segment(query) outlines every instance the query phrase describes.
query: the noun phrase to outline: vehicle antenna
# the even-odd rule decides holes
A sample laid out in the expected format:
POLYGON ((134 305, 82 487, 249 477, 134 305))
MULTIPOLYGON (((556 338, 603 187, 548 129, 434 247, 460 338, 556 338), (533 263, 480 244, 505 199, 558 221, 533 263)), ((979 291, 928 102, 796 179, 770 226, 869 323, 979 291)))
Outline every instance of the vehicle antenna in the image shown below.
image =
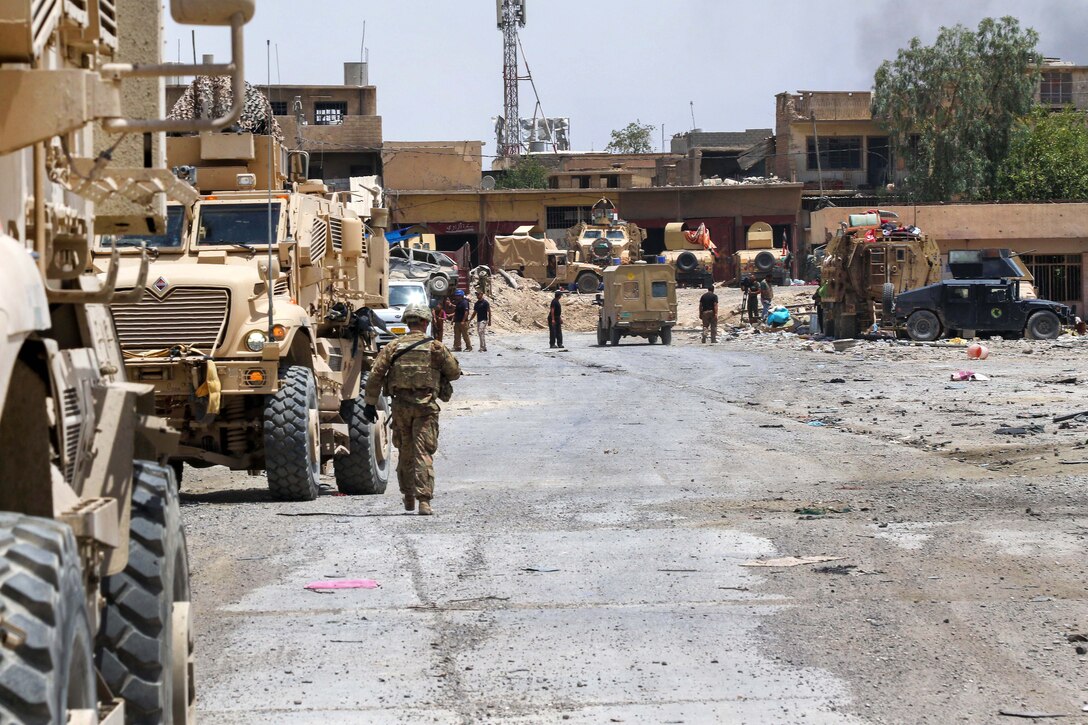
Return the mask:
MULTIPOLYGON (((268 177, 267 181, 268 195, 267 205, 268 229, 267 241, 268 245, 268 271, 266 278, 268 301, 268 341, 271 342, 274 338, 273 334, 274 320, 273 302, 274 280, 272 275, 273 269, 273 207, 272 194, 273 172, 273 161, 274 153, 271 108, 269 103, 267 123, 265 131, 268 135, 268 177)), ((271 99, 271 42, 267 39, 266 44, 267 68, 267 97, 271 99)))

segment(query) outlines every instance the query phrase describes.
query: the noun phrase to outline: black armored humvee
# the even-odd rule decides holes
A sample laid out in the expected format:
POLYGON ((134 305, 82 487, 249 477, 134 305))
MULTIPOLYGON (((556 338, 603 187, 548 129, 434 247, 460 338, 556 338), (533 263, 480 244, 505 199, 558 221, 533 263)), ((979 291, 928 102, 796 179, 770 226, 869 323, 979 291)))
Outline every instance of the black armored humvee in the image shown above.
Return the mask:
POLYGON ((1056 339, 1064 325, 1072 325, 1075 319, 1071 307, 1054 301, 1020 298, 1020 283, 1028 276, 1009 249, 984 249, 980 250, 953 250, 949 252, 949 266, 954 278, 899 294, 894 300, 894 313, 897 327, 903 329, 913 341, 932 341, 946 334, 985 333, 1036 339, 1056 339))

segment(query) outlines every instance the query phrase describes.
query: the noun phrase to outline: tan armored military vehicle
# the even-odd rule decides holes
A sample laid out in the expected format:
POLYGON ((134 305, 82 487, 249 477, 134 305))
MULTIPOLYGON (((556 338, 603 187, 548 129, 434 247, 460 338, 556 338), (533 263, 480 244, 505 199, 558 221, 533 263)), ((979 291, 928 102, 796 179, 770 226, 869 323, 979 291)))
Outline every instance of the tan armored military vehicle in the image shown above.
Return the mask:
POLYGON ((146 279, 147 292, 140 301, 114 304, 111 310, 131 378, 155 386, 157 407, 181 434, 181 444, 172 463, 266 472, 270 494, 284 500, 314 500, 323 463, 333 461, 338 489, 349 494, 382 493, 387 485, 391 450, 383 398, 379 423, 371 425, 362 418, 361 386, 376 351, 377 330, 371 308, 387 307, 388 246, 384 238, 386 210, 356 210, 318 181, 288 181, 285 166, 295 166, 298 180, 305 177, 306 158, 288 153, 274 136, 223 133, 169 138, 168 162, 194 178, 201 195, 192 207, 173 207, 166 235, 154 239, 139 235, 100 239, 100 255, 118 248, 126 259, 119 281, 121 288, 139 287, 135 244, 148 243, 158 252, 146 279), (358 212, 371 215, 370 228, 358 212))
POLYGON ((192 721, 193 697, 189 572, 174 475, 164 462, 177 437, 155 413, 153 388, 128 381, 106 304, 138 300, 149 260, 141 250, 131 251, 136 290, 118 291, 118 258, 106 256, 101 280, 90 272, 92 235, 164 226, 165 192, 184 202, 196 199, 195 191, 166 171, 160 151, 165 131, 209 131, 233 124, 242 108, 199 122, 162 119, 160 77, 177 73, 221 73, 242 87, 242 28, 254 13, 254 0, 175 0, 170 4, 177 22, 232 25, 233 62, 218 66, 161 66, 160 3, 9 1, 0 4, 0 214, 0 652, 0 723, 183 723, 192 721))
POLYGON ((696 230, 684 231, 682 221, 666 224, 665 233, 665 250, 662 254, 665 262, 675 267, 677 284, 681 286, 687 285, 703 287, 714 281, 713 270, 718 249, 711 239, 705 224, 701 224, 696 230))
POLYGON ((617 262, 624 264, 640 260, 642 243, 645 239, 645 231, 633 223, 625 222, 619 218, 618 211, 610 200, 602 198, 591 208, 591 217, 589 222, 580 222, 567 231, 567 241, 570 249, 574 255, 574 261, 592 265, 602 269, 617 262))
POLYGON ((734 255, 734 265, 737 272, 737 281, 746 276, 759 280, 769 276, 773 284, 787 283, 791 273, 790 265, 791 261, 789 253, 783 249, 775 247, 772 227, 765 222, 756 222, 750 227, 746 237, 746 249, 737 251, 734 255))
POLYGON ((544 230, 535 226, 521 226, 510 235, 496 235, 494 239, 492 265, 507 272, 515 272, 526 278, 538 282, 542 288, 572 288, 584 294, 594 293, 599 289, 602 276, 600 268, 594 265, 569 261, 567 250, 559 250, 555 242, 546 236, 544 230))
POLYGON ((873 210, 865 214, 853 214, 843 223, 827 246, 821 266, 821 304, 826 334, 841 338, 851 338, 877 324, 894 327, 894 300, 899 293, 936 283, 941 279, 940 253, 936 242, 923 235, 914 226, 902 227, 895 212, 873 210))
POLYGON ((677 319, 676 283, 674 269, 668 264, 649 264, 640 261, 629 265, 610 266, 604 272, 604 289, 595 302, 600 306, 596 340, 601 347, 610 342, 614 347, 626 336, 646 337, 651 345, 660 339, 663 345, 671 345, 672 329, 677 319))

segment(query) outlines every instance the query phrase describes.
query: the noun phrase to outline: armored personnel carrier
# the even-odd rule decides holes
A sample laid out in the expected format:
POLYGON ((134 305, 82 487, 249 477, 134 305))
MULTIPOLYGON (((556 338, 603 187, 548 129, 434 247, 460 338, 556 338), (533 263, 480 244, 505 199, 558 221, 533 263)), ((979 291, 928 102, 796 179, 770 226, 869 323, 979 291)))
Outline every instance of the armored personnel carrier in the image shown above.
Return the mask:
POLYGON ((350 494, 382 493, 387 486, 391 449, 385 399, 379 403, 380 420, 372 425, 362 417, 361 387, 376 352, 377 324, 371 310, 388 306, 388 245, 384 238, 387 210, 356 209, 343 194, 331 194, 322 182, 308 179, 306 154, 286 151, 272 123, 259 123, 260 115, 272 118, 266 98, 246 102, 249 128, 269 133, 220 133, 168 138, 168 163, 193 180, 201 195, 191 207, 174 206, 165 236, 151 239, 141 234, 101 238, 98 253, 102 258, 118 249, 125 260, 118 283, 124 290, 147 285, 141 300, 110 306, 130 377, 155 387, 157 409, 182 436, 173 464, 180 474, 182 462, 199 467, 221 464, 233 470, 265 471, 271 495, 284 500, 316 499, 322 465, 332 461, 339 491, 350 494), (147 243, 157 251, 145 282, 139 280, 136 245, 147 243))
POLYGON ((714 281, 713 270, 717 254, 717 250, 704 223, 694 230, 684 230, 681 221, 665 225, 665 250, 662 255, 666 263, 675 267, 677 285, 688 285, 702 288, 714 281))
POLYGON ((182 121, 163 119, 158 77, 180 73, 215 73, 229 76, 236 89, 243 83, 243 26, 254 14, 254 0, 172 0, 176 22, 232 26, 232 63, 216 66, 161 66, 160 3, 9 1, 0 6, 0 180, 0 512, 0 723, 191 723, 194 693, 188 562, 173 471, 164 463, 177 438, 156 414, 153 387, 128 381, 107 304, 137 304, 144 290, 149 258, 145 249, 130 250, 133 284, 119 290, 119 254, 103 256, 101 278, 90 270, 93 235, 164 229, 165 193, 182 202, 194 201, 197 193, 168 172, 156 152, 165 132, 215 131, 235 123, 242 108, 232 107, 216 118, 182 121))
POLYGON ((615 259, 624 264, 640 260, 642 243, 645 239, 645 231, 635 224, 622 221, 615 206, 610 200, 603 198, 592 207, 589 222, 580 222, 567 231, 567 242, 576 262, 593 265, 601 269, 616 264, 615 259))
POLYGON ((608 267, 604 273, 604 289, 595 302, 600 308, 597 330, 597 342, 600 347, 609 344, 617 346, 623 337, 634 336, 646 338, 651 345, 660 340, 663 345, 671 345, 672 329, 677 319, 677 307, 675 273, 669 264, 650 264, 641 261, 626 265, 608 267))
POLYGON ((599 289, 602 277, 601 269, 595 265, 569 261, 569 251, 559 249, 555 242, 545 236, 545 231, 532 225, 516 228, 512 235, 495 235, 492 256, 492 266, 505 271, 517 273, 540 284, 542 288, 572 288, 584 294, 594 293, 599 289))

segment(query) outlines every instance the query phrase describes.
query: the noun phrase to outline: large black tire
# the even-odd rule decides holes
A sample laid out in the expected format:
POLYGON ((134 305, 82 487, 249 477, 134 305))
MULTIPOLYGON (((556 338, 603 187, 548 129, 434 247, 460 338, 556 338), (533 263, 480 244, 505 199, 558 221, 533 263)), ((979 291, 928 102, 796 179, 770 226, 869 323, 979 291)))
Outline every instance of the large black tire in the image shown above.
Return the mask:
POLYGON ((428 285, 428 291, 431 296, 438 297, 444 296, 449 292, 450 286, 450 279, 446 276, 441 274, 437 274, 429 278, 428 285))
POLYGON ((698 259, 695 254, 689 251, 683 251, 677 257, 676 262, 676 266, 679 271, 687 273, 692 272, 698 267, 698 259))
POLYGON ((278 500, 303 501, 316 499, 319 493, 320 457, 319 424, 316 385, 312 371, 302 366, 289 366, 286 370, 280 390, 267 398, 264 413, 264 440, 267 480, 271 495, 278 500))
POLYGON ((52 520, 5 513, 0 515, 0 614, 5 622, 25 634, 25 641, 13 647, 0 647, 0 722, 39 725, 66 722, 68 710, 96 708, 96 698, 93 656, 93 635, 87 609, 77 542, 70 528, 52 520))
MULTIPOLYGON (((335 477, 338 489, 341 493, 352 495, 371 495, 384 493, 388 485, 391 453, 391 438, 382 429, 384 422, 380 417, 378 423, 372 425, 363 417, 364 399, 360 396, 354 400, 344 401, 341 406, 341 415, 348 425, 350 441, 350 453, 334 460, 335 477)), ((388 401, 383 395, 375 406, 380 412, 389 413, 388 401)))
POLYGON ((190 593, 187 548, 181 522, 177 491, 172 469, 143 461, 136 461, 134 471, 128 564, 122 572, 104 579, 102 590, 106 603, 97 642, 96 660, 100 671, 111 691, 125 700, 126 723, 141 724, 174 723, 178 725, 192 721, 194 694, 192 675, 192 640, 189 616, 190 593))
POLYGON ((608 342, 608 335, 603 325, 603 322, 599 320, 597 327, 597 345, 604 347, 608 342))
POLYGON ((895 288, 893 283, 888 282, 883 284, 882 291, 882 311, 885 316, 890 317, 894 311, 894 306, 895 288))
POLYGON ((908 319, 906 327, 907 333, 912 340, 927 342, 937 340, 941 333, 941 325, 936 315, 928 310, 919 310, 912 313, 908 319))
POLYGON ((621 330, 617 327, 609 327, 609 333, 610 341, 612 346, 618 346, 620 342, 622 335, 621 330))
POLYGON ((1059 318, 1052 312, 1045 310, 1032 314, 1025 325, 1024 334, 1026 338, 1037 340, 1049 340, 1056 339, 1060 336, 1062 328, 1059 318))
POLYGON ((661 328, 660 336, 662 344, 667 346, 671 345, 672 337, 672 328, 668 326, 661 328))
POLYGON ((582 272, 576 279, 576 286, 579 292, 583 294, 591 294, 597 291, 600 285, 600 278, 595 274, 591 272, 582 272))
POLYGON ((654 345, 658 343, 659 336, 655 334, 652 334, 647 337, 649 345, 654 345))
POLYGON ((768 251, 763 251, 755 256, 753 263, 757 270, 763 273, 769 272, 775 267, 776 258, 774 254, 768 251))

